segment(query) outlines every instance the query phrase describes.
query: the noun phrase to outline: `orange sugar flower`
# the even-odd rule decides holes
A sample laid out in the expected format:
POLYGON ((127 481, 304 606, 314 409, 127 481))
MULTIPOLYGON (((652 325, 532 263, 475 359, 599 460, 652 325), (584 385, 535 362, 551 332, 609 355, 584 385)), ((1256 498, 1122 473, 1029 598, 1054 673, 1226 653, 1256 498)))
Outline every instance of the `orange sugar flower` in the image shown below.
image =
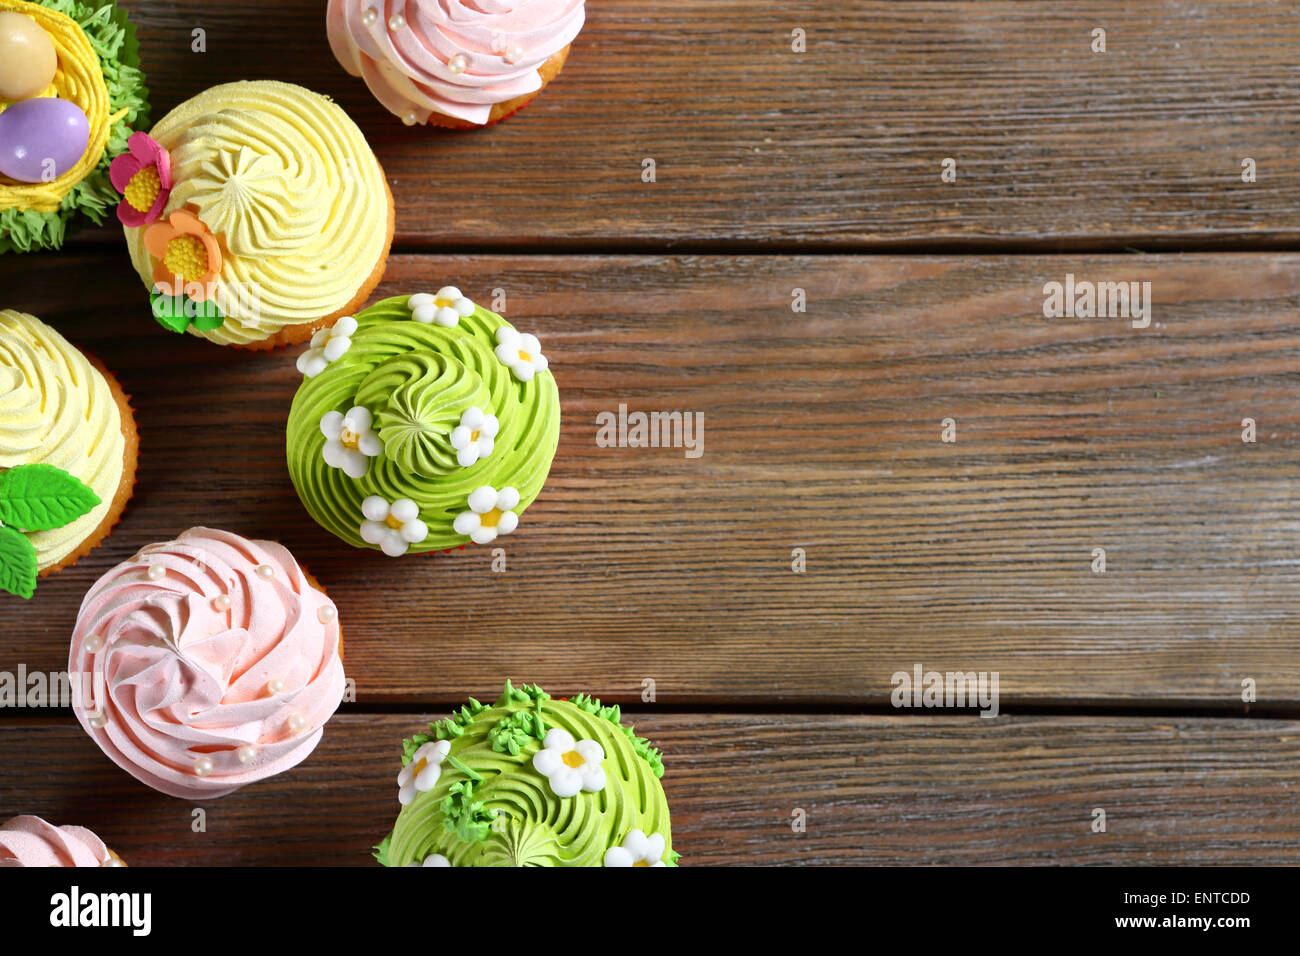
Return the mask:
POLYGON ((153 273, 154 287, 164 295, 178 295, 182 292, 195 301, 207 300, 215 293, 215 283, 222 267, 222 253, 217 239, 195 215, 185 210, 176 210, 166 220, 154 223, 145 230, 144 239, 146 250, 157 260, 153 273), (179 287, 173 289, 173 279, 179 287))

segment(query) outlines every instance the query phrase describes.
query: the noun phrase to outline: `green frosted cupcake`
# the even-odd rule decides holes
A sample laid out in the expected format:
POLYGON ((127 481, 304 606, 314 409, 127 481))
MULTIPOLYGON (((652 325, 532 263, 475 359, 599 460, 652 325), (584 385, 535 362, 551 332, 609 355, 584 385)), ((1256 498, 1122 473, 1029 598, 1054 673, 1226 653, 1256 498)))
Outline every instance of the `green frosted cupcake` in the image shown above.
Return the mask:
POLYGON ((436 292, 389 298, 318 333, 296 364, 305 377, 294 399, 286 429, 289 476, 308 511, 323 527, 354 547, 377 549, 391 556, 452 549, 470 542, 486 545, 515 530, 522 514, 542 489, 558 444, 560 413, 557 385, 536 337, 516 331, 498 315, 475 305, 452 286, 436 292))
POLYGON ((660 753, 620 722, 620 709, 581 694, 571 700, 554 700, 534 684, 515 688, 507 681, 501 697, 490 707, 472 699, 456 713, 403 743, 403 767, 398 777, 400 811, 393 832, 376 847, 376 858, 385 866, 675 866, 668 807, 660 780, 664 772, 660 753))

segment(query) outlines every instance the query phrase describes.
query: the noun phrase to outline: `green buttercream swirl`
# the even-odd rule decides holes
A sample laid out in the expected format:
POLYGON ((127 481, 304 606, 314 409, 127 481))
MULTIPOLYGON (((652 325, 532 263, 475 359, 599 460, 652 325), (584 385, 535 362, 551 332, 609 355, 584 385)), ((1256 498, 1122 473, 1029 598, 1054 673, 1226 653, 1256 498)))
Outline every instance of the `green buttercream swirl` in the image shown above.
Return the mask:
POLYGON ((453 866, 601 866, 607 849, 620 845, 631 830, 662 834, 666 842, 664 861, 675 866, 667 802, 659 779, 663 771, 655 750, 653 762, 632 732, 611 718, 618 708, 601 707, 593 698, 581 697, 584 704, 552 699, 534 685, 517 688, 507 683, 505 692, 491 707, 472 701, 450 717, 430 725, 430 731, 403 742, 403 764, 421 744, 433 739, 450 739, 451 747, 436 785, 401 809, 392 833, 379 844, 377 858, 387 866, 418 864, 433 853, 444 855, 453 866), (542 746, 541 733, 557 726, 566 730, 577 740, 595 739, 605 751, 606 786, 602 791, 561 798, 554 795, 546 777, 532 767, 532 757, 542 746))
POLYGON ((375 549, 360 537, 361 501, 374 494, 390 502, 405 497, 415 502, 429 531, 427 539, 409 547, 413 553, 450 549, 470 540, 452 529, 456 516, 468 509, 468 495, 481 486, 517 488, 521 499, 514 511, 521 515, 541 491, 558 444, 560 411, 557 386, 549 369, 522 383, 494 356, 497 329, 508 325, 499 315, 478 307, 451 329, 412 321, 406 295, 385 299, 356 315, 358 327, 346 352, 315 377, 304 379, 293 401, 287 428, 287 460, 291 479, 307 510, 318 523, 352 546, 375 549), (368 408, 384 451, 370 460, 366 474, 359 480, 325 464, 320 419, 331 410, 346 414, 354 405, 368 408), (470 406, 497 417, 500 427, 491 453, 468 467, 459 466, 449 438, 470 406))
POLYGON ((374 426, 385 447, 385 454, 403 473, 429 478, 447 475, 460 467, 450 440, 451 433, 469 407, 490 408, 491 396, 479 375, 452 357, 435 353, 408 353, 394 357, 375 368, 358 389, 356 403, 373 411, 376 420, 374 426))

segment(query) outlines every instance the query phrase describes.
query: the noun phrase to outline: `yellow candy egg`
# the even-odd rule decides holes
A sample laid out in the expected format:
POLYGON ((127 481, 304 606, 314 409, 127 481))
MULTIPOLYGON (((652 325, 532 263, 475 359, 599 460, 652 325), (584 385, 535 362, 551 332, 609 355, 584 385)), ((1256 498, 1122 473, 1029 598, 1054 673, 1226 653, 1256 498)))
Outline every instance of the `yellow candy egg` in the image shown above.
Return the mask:
POLYGON ((54 44, 49 35, 30 17, 13 11, 0 12, 0 100, 13 101, 29 98, 41 92, 52 82, 57 68, 57 57, 54 44))

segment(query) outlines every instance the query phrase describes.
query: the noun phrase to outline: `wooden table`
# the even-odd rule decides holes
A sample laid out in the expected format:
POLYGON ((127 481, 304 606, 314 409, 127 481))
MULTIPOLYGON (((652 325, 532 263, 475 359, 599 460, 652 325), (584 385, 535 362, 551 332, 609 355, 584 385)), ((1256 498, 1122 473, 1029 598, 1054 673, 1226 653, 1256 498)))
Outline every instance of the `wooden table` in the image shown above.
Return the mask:
POLYGON ((291 353, 252 355, 161 332, 149 317, 116 229, 84 232, 63 253, 0 260, 0 305, 37 313, 107 362, 134 397, 143 441, 138 489, 123 523, 92 556, 42 585, 34 602, 0 597, 0 669, 60 670, 81 594, 111 565, 198 522, 285 542, 340 604, 359 701, 341 708, 315 754, 296 770, 209 804, 207 833, 191 833, 191 806, 139 786, 102 756, 66 712, 0 711, 0 817, 25 811, 94 827, 132 864, 360 864, 392 822, 399 738, 469 695, 492 697, 506 677, 616 701, 666 753, 675 842, 686 864, 1294 862, 1300 849, 1300 491, 1300 202, 1300 101, 1295 63, 1300 21, 1275 2, 1171 3, 934 2, 757 4, 728 0, 595 0, 563 73, 538 101, 499 128, 465 134, 403 128, 330 58, 319 2, 188 4, 131 1, 157 115, 215 82, 272 76, 329 93, 358 120, 386 168, 398 205, 397 239, 380 296, 455 283, 477 300, 506 289, 508 318, 541 335, 561 390, 564 424, 551 478, 496 574, 484 549, 401 564, 346 548, 309 521, 286 478, 282 432, 298 377, 291 353), (923 669, 1000 674, 1000 716, 892 707, 892 674, 923 669), (1148 329, 1121 319, 1043 318, 1044 283, 1149 280, 1154 304, 1148 329), (705 451, 597 447, 597 414, 627 408, 703 412, 705 451), (190 53, 191 30, 203 28, 208 52, 190 53), (1095 27, 1107 30, 1107 53, 1091 52, 1095 27))

